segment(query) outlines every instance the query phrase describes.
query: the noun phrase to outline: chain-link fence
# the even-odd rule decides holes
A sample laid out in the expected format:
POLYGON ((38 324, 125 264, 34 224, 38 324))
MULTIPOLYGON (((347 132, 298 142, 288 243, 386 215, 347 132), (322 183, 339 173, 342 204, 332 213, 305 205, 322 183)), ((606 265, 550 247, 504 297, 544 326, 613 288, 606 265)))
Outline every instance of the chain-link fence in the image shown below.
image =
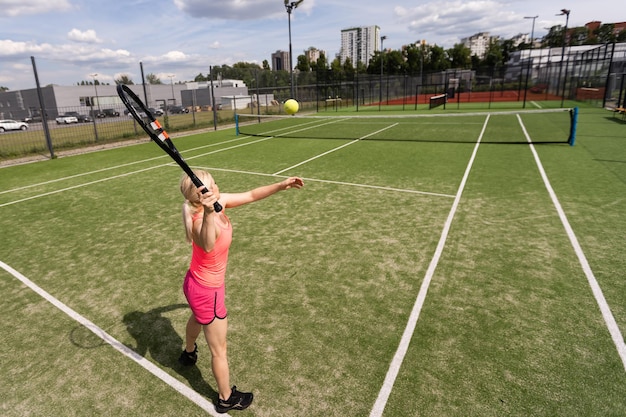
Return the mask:
MULTIPOLYGON (((385 73, 362 73, 326 70, 294 73, 294 93, 302 111, 328 112, 351 109, 361 112, 394 110, 427 111, 432 107, 432 98, 445 96, 445 100, 434 104, 453 105, 460 109, 465 103, 482 103, 487 107, 496 102, 507 102, 510 108, 525 107, 529 101, 562 100, 580 100, 599 106, 625 106, 626 43, 519 51, 505 67, 458 69, 389 75, 385 73)), ((46 87, 0 93, 0 119, 15 118, 28 122, 27 130, 3 131, 0 124, 0 161, 28 155, 43 155, 54 158, 56 152, 79 147, 90 146, 146 137, 128 114, 114 93, 97 95, 105 86, 85 85, 61 88, 48 85, 46 87), (59 106, 59 95, 73 95, 76 106, 59 106), (56 119, 65 115, 75 115, 77 120, 56 119)), ((206 82, 172 86, 171 94, 164 99, 154 92, 148 105, 168 109, 161 117, 162 123, 170 133, 202 129, 215 129, 233 124, 235 113, 279 114, 283 112, 281 103, 291 97, 290 72, 249 68, 240 70, 241 85, 225 89, 221 83, 206 82), (178 91, 178 100, 174 94, 174 86, 178 91)), ((223 75, 215 74, 215 81, 223 75)))

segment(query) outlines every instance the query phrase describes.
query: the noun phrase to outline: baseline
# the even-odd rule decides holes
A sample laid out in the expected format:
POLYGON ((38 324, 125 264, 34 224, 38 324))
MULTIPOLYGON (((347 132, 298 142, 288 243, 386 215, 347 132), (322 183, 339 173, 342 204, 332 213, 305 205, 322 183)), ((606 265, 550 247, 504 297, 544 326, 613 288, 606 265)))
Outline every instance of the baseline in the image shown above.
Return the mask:
MULTIPOLYGON (((59 178, 25 186, 0 191, 0 195, 3 194, 19 191, 31 188, 54 183, 76 178, 112 170, 156 160, 169 157, 166 155, 162 155, 154 157, 131 162, 82 173, 59 178)), ((249 136, 245 137, 234 139, 212 144, 202 146, 186 150, 180 153, 183 153, 225 144, 236 141, 240 141, 249 138, 249 136)), ((171 165, 169 163, 161 166, 171 165)))
MULTIPOLYGON (((30 200, 67 191, 74 189, 83 187, 110 180, 120 178, 158 168, 175 165, 172 161, 164 164, 154 166, 143 169, 125 173, 118 175, 97 180, 61 189, 35 195, 21 199, 12 201, 6 203, 0 204, 0 208, 3 207, 30 200)), ((224 151, 260 142, 271 139, 270 137, 257 140, 225 148, 186 158, 188 160, 224 151)))
POLYGON ((218 414, 215 410, 213 403, 180 381, 168 374, 148 360, 123 344, 92 322, 51 295, 22 274, 5 263, 0 260, 0 267, 10 274, 36 293, 70 317, 88 329, 98 337, 128 358, 132 360, 184 396, 199 406, 205 411, 214 416, 220 416, 228 414, 218 414))

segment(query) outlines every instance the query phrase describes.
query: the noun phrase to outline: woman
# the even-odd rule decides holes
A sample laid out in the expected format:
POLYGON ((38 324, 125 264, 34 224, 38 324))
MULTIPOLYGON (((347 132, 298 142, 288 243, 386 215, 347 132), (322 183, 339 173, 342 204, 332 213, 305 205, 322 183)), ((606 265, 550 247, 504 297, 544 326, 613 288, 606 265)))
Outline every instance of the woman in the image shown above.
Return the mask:
POLYGON ((180 189, 185 199, 183 206, 183 217, 187 238, 192 245, 192 259, 184 282, 183 289, 192 312, 186 326, 185 347, 179 359, 180 363, 187 366, 195 365, 197 358, 197 349, 196 340, 202 330, 210 349, 212 370, 217 383, 219 398, 215 409, 221 413, 231 410, 242 410, 248 407, 254 398, 252 393, 238 391, 235 386, 230 386, 229 367, 227 357, 227 310, 225 304, 225 275, 228 257, 228 253, 232 238, 232 225, 224 210, 263 199, 280 191, 292 188, 299 189, 304 185, 302 179, 295 177, 288 178, 283 181, 241 193, 220 193, 219 189, 211 175, 205 171, 194 171, 205 187, 197 188, 188 176, 184 175, 180 184, 180 189), (224 209, 215 213, 214 202, 219 202, 224 209), (207 192, 201 193, 206 188, 207 192))

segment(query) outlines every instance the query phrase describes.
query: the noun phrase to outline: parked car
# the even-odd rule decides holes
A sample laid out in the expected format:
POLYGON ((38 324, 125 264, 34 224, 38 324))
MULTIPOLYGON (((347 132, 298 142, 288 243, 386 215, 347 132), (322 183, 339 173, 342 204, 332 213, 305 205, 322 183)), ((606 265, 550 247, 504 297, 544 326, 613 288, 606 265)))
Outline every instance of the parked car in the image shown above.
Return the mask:
POLYGON ((7 119, 3 120, 0 120, 0 133, 11 130, 20 130, 24 131, 28 129, 28 124, 25 122, 18 121, 7 119))
POLYGON ((96 109, 92 110, 91 109, 90 114, 91 116, 97 118, 102 118, 106 117, 106 114, 103 112, 99 110, 94 110, 96 109))
POLYGON ((57 124, 65 124, 78 123, 78 119, 76 116, 66 113, 66 114, 59 116, 55 119, 57 124))
POLYGON ((79 123, 81 123, 92 122, 93 120, 91 116, 81 114, 77 112, 67 112, 66 111, 65 116, 75 116, 79 123))
POLYGON ((42 122, 42 116, 34 115, 36 116, 28 116, 23 119, 23 122, 27 123, 31 123, 42 122))
MULTIPOLYGON (((150 107, 148 109, 153 116, 162 116, 164 113, 162 109, 158 109, 150 107)), ((127 109, 125 111, 124 109, 124 114, 130 117, 133 117, 127 109)), ((142 117, 146 117, 145 113, 141 112, 140 115, 142 117)))
POLYGON ((120 115, 120 113, 113 109, 103 109, 102 112, 105 116, 106 117, 119 117, 120 115))
POLYGON ((170 114, 176 114, 189 113, 189 109, 185 108, 184 108, 181 106, 169 106, 168 105, 167 110, 170 114))

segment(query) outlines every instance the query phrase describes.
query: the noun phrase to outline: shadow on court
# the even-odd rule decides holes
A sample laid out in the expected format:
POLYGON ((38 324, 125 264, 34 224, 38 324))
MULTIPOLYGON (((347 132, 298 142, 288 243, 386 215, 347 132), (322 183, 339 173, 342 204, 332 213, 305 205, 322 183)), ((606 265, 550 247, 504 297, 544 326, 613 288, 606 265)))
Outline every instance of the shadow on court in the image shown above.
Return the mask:
POLYGON ((183 345, 183 339, 173 327, 170 320, 162 314, 178 309, 188 309, 188 304, 175 304, 150 310, 146 312, 134 311, 125 315, 123 321, 129 333, 136 341, 137 347, 127 346, 145 358, 148 353, 154 360, 164 367, 171 368, 186 379, 194 390, 200 394, 215 402, 219 394, 204 380, 200 369, 196 366, 183 366, 178 361, 183 345))

